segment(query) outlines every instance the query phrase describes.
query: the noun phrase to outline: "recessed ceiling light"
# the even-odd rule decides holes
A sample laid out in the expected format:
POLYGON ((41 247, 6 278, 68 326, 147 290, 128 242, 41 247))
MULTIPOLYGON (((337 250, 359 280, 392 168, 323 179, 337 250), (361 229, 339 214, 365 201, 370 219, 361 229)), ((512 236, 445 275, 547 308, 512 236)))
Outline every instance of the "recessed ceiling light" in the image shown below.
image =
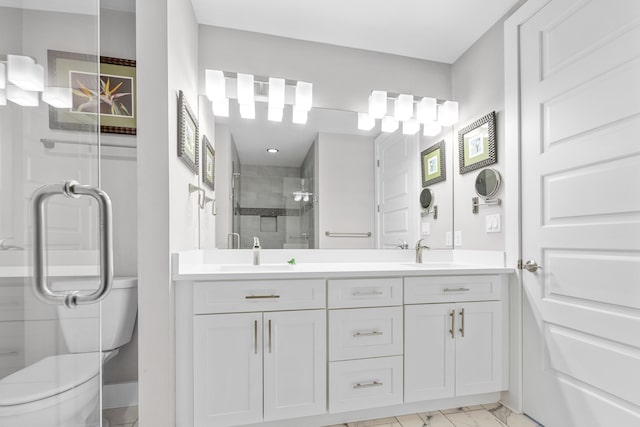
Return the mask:
POLYGON ((269 148, 265 150, 269 153, 278 153, 279 151, 279 149, 275 148, 269 148))

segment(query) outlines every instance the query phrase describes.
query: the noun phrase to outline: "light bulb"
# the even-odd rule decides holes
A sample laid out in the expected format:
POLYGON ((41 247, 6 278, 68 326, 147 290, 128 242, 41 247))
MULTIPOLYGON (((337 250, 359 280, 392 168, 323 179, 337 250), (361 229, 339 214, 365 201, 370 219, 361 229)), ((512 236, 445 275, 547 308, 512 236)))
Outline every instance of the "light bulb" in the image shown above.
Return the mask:
POLYGON ((417 133, 418 132, 420 128, 420 124, 418 123, 416 119, 410 119, 408 120, 403 122, 402 133, 406 135, 413 135, 417 133))
POLYGON ((254 76, 250 74, 237 73, 237 93, 238 103, 242 105, 255 104, 254 93, 254 76))
POLYGON ((437 117, 437 100, 434 98, 424 97, 418 102, 417 106, 417 110, 416 117, 418 122, 423 124, 429 122, 435 121, 437 117))
POLYGON ((241 118, 246 119, 255 119, 255 104, 251 103, 253 104, 240 104, 240 106, 239 106, 241 118))
POLYGON ((293 123, 300 124, 306 124, 307 122, 308 116, 308 112, 304 110, 300 110, 295 105, 293 108, 292 121, 293 123))
POLYGON ((400 94, 396 99, 394 105, 394 116, 397 121, 405 121, 411 118, 413 114, 413 95, 400 94))
POLYGON ((398 128, 399 127, 399 123, 394 117, 390 116, 386 116, 382 118, 381 129, 381 131, 387 133, 391 133, 395 132, 398 128))
POLYGON ((7 88, 7 99, 21 106, 30 107, 35 107, 39 105, 38 92, 32 91, 28 91, 24 90, 17 86, 9 85, 7 88))
POLYGON ((298 81, 296 86, 295 93, 295 106, 298 110, 302 110, 307 112, 311 110, 312 106, 312 99, 313 87, 312 83, 302 81, 298 81))
POLYGON ((270 121, 281 122, 283 118, 283 112, 284 108, 276 108, 269 106, 268 111, 268 120, 270 121))
POLYGON ((42 96, 42 101, 50 105, 55 108, 63 109, 72 107, 72 93, 70 88, 62 87, 45 87, 42 96))
POLYGON ((217 97, 212 100, 212 111, 215 116, 224 117, 229 117, 229 99, 224 97, 221 98, 217 97))
POLYGON ((214 102, 226 98, 226 83, 224 75, 222 71, 218 70, 210 70, 206 69, 205 72, 205 88, 206 94, 210 101, 214 102))
POLYGON ((358 128, 359 130, 368 131, 372 129, 375 125, 375 119, 371 117, 368 113, 358 113, 358 128))
POLYGON ((29 57, 18 55, 7 55, 7 76, 9 81, 25 91, 43 91, 44 87, 44 70, 42 66, 35 63, 35 60, 29 57))
POLYGON ((447 101, 442 104, 438 106, 438 121, 440 125, 445 126, 450 126, 456 123, 459 120, 458 102, 451 101, 447 101))
POLYGON ((369 98, 369 115, 374 119, 380 119, 384 117, 387 111, 387 92, 383 91, 373 90, 369 98))
POLYGON ((269 78, 268 105, 270 109, 278 109, 283 110, 285 103, 285 80, 280 78, 269 78))

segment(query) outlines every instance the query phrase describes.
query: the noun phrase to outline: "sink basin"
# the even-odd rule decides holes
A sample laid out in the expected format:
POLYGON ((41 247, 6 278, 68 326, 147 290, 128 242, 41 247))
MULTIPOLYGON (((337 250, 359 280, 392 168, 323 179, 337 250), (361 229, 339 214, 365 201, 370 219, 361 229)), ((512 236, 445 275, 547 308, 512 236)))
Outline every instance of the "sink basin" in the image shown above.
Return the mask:
POLYGON ((433 269, 448 268, 452 267, 452 263, 442 262, 425 262, 420 264, 416 263, 403 263, 402 265, 411 267, 419 269, 433 269))
POLYGON ((266 264, 258 265, 232 264, 227 265, 221 265, 218 267, 220 271, 239 272, 268 272, 272 271, 276 272, 281 271, 292 271, 294 268, 294 266, 287 264, 266 264))

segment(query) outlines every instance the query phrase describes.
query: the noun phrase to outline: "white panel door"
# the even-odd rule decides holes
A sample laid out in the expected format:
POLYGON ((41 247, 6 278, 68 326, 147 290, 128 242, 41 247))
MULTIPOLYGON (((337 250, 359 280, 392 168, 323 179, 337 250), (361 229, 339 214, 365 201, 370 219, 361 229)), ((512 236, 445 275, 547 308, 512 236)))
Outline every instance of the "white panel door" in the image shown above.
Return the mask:
POLYGON ((419 193, 420 189, 419 166, 419 141, 417 136, 407 136, 397 132, 390 135, 383 135, 376 140, 376 154, 378 162, 378 167, 376 172, 378 213, 377 218, 378 239, 377 248, 392 248, 407 242, 411 247, 419 238, 419 193))
POLYGON ((456 387, 456 396, 477 394, 502 390, 503 341, 502 303, 497 301, 462 303, 456 304, 456 387))
POLYGON ((523 271, 524 297, 523 319, 524 325, 524 411, 547 427, 592 426, 640 427, 640 233, 640 31, 640 3, 636 0, 552 0, 522 25, 520 37, 523 258, 542 265, 544 270, 523 271))
POLYGON ((264 313, 264 420, 274 420, 321 414, 326 413, 326 361, 326 310, 316 310, 314 311, 299 311, 264 313))
POLYGON ((455 304, 426 304, 424 305, 411 305, 405 306, 405 349, 404 398, 406 402, 419 401, 449 397, 453 397, 455 393, 455 325, 455 304))
POLYGON ((222 426, 247 424, 261 421, 263 412, 262 361, 262 313, 257 313, 196 316, 194 322, 194 417, 195 427, 218 425, 222 426))

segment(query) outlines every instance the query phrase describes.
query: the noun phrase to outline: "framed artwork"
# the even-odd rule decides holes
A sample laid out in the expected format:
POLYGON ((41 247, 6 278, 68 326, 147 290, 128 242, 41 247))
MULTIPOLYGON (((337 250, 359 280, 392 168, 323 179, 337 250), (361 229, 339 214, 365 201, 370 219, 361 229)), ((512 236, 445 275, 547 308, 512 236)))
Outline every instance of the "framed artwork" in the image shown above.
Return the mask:
POLYGON ((421 152, 421 154, 422 187, 426 187, 433 184, 446 180, 445 146, 444 140, 439 142, 421 152))
POLYGON ((459 163, 460 175, 492 164, 497 163, 497 154, 495 132, 495 112, 491 112, 462 129, 458 132, 459 148, 459 163))
POLYGON ((204 184, 210 188, 211 190, 215 190, 215 150, 206 136, 203 136, 203 180, 204 184))
POLYGON ((71 89, 71 108, 57 108, 49 106, 49 128, 54 129, 94 131, 99 122, 101 132, 108 133, 135 135, 137 126, 136 107, 136 61, 101 56, 99 71, 96 66, 96 56, 85 54, 52 50, 48 50, 48 85, 71 89))
POLYGON ((178 155, 194 174, 198 175, 199 163, 199 129, 197 120, 186 99, 183 92, 179 90, 178 97, 178 155))

